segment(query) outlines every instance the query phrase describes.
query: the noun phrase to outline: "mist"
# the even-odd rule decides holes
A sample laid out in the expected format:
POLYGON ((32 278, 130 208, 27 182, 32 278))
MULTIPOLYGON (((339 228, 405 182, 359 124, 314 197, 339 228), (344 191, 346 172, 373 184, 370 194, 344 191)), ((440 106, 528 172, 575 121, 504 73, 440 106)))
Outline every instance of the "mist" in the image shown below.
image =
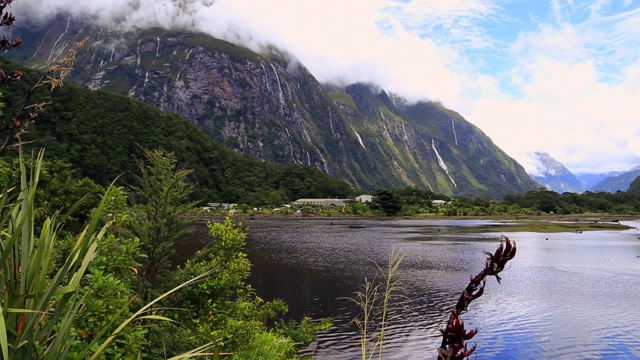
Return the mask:
POLYGON ((640 5, 627 2, 621 5, 607 2, 596 8, 585 1, 539 3, 535 8, 524 2, 505 2, 493 0, 274 0, 121 0, 16 0, 11 9, 18 17, 18 22, 36 23, 64 13, 116 30, 158 27, 199 31, 258 52, 268 46, 274 46, 290 54, 294 64, 301 63, 321 82, 344 86, 357 82, 372 83, 411 102, 422 100, 437 101, 454 110, 481 129, 503 150, 532 172, 537 170, 527 154, 533 151, 548 152, 573 172, 625 170, 638 164, 640 145, 634 135, 640 133, 634 114, 639 113, 640 103, 636 101, 640 88, 640 44, 637 25, 640 21, 640 5), (589 18, 578 15, 587 11, 589 18))
POLYGON ((244 0, 116 0, 108 2, 98 1, 46 0, 18 0, 12 7, 12 11, 18 16, 18 20, 33 24, 46 21, 60 14, 65 14, 106 27, 125 31, 155 27, 199 31, 258 52, 269 46, 275 46, 295 57, 321 82, 343 85, 359 82, 373 83, 413 101, 430 98, 441 101, 448 106, 460 105, 458 99, 462 90, 458 84, 463 77, 448 69, 450 58, 454 54, 397 27, 387 28, 387 34, 382 34, 377 26, 382 16, 380 10, 385 2, 374 0, 353 0, 348 2, 332 0, 313 2, 290 0, 267 2, 244 0), (406 49, 412 49, 409 55, 406 49))

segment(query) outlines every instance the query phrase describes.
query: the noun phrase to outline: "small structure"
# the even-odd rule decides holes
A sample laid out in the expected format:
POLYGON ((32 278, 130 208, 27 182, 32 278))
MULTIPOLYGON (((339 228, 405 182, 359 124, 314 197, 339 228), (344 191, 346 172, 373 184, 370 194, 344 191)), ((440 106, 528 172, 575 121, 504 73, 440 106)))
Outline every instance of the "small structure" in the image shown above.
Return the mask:
POLYGON ((302 198, 293 202, 293 205, 298 206, 316 206, 320 207, 329 206, 339 206, 344 207, 349 199, 324 199, 306 198, 302 198))
POLYGON ((432 205, 436 206, 440 206, 451 203, 444 200, 433 200, 431 201, 432 205))
POLYGON ((364 194, 356 197, 355 196, 355 201, 361 203, 370 203, 373 201, 374 195, 364 194))
POLYGON ((212 210, 213 209, 219 209, 228 210, 233 209, 237 207, 237 204, 233 203, 207 203, 205 207, 202 209, 208 212, 212 210))

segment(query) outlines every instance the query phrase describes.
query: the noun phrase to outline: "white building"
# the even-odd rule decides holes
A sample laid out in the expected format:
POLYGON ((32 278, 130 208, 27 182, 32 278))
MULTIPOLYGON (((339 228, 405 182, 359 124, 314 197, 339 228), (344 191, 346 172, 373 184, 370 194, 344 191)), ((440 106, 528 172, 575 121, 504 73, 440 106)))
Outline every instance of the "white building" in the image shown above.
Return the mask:
POLYGON ((372 202, 374 197, 373 195, 363 194, 364 195, 357 196, 355 199, 355 201, 362 203, 370 203, 372 202))
POLYGON ((300 206, 320 206, 318 207, 327 206, 339 206, 344 207, 349 199, 324 199, 306 198, 302 198, 293 202, 293 205, 300 206))

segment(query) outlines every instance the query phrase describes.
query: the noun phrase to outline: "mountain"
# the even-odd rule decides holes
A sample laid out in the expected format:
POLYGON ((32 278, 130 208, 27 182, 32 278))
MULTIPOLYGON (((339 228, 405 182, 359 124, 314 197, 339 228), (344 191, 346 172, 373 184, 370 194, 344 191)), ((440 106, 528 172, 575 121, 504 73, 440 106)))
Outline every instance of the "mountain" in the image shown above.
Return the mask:
POLYGON ((26 45, 11 54, 15 59, 36 67, 50 61, 80 39, 89 37, 88 45, 79 53, 72 80, 90 89, 117 93, 145 102, 163 111, 183 115, 214 139, 240 154, 253 156, 268 162, 306 164, 367 190, 415 185, 439 193, 453 195, 501 197, 507 194, 521 193, 538 188, 521 166, 500 149, 480 130, 457 113, 433 102, 410 103, 371 84, 354 84, 342 87, 321 84, 296 59, 271 47, 260 54, 201 33, 155 29, 124 33, 67 18, 58 18, 45 25, 16 28, 13 33, 22 37, 26 45))
POLYGON ((549 190, 556 192, 561 194, 565 192, 582 193, 587 189, 585 184, 581 181, 562 164, 556 160, 547 153, 543 152, 534 152, 531 154, 537 169, 537 174, 530 174, 533 180, 535 180, 549 190))
POLYGON ((628 189, 627 192, 632 193, 640 193, 640 177, 637 177, 637 178, 633 180, 628 189))
POLYGON ((585 184, 586 188, 589 189, 596 185, 600 181, 608 177, 614 177, 622 174, 625 172, 617 171, 612 172, 603 173, 595 174, 574 174, 578 179, 585 184))
MULTIPOLYGON (((164 113, 148 105, 124 96, 77 87, 72 84, 66 84, 52 92, 45 87, 36 92, 34 101, 48 103, 22 138, 26 153, 33 147, 45 147, 45 159, 53 161, 61 160, 73 165, 83 177, 88 177, 102 185, 107 185, 119 177, 119 184, 133 182, 133 174, 138 173, 136 159, 144 159, 143 149, 162 149, 174 153, 179 167, 192 169, 189 179, 195 188, 194 200, 209 202, 235 202, 255 205, 270 204, 277 205, 304 197, 347 197, 353 189, 346 182, 332 178, 318 170, 307 166, 287 164, 267 164, 257 159, 240 155, 218 144, 187 120, 179 115, 164 113)), ((24 97, 30 87, 40 75, 34 71, 22 69, 25 73, 21 81, 2 88, 3 116, 10 116, 17 106, 24 103, 24 97)), ((17 70, 17 64, 8 62, 0 56, 0 68, 17 70)), ((18 153, 14 150, 5 155, 11 157, 18 153)))
POLYGON ((619 191, 626 191, 629 189, 630 185, 640 174, 640 166, 636 166, 628 171, 616 176, 607 177, 599 182, 589 189, 591 191, 604 191, 613 193, 619 191))

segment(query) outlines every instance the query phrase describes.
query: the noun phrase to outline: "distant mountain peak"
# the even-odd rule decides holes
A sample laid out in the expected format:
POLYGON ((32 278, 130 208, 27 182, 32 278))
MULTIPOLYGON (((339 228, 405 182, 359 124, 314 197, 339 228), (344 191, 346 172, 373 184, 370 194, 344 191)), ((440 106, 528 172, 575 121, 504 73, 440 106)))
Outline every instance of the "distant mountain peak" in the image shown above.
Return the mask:
POLYGON ((581 181, 561 163, 545 152, 539 151, 535 151, 530 154, 532 162, 536 169, 536 173, 531 172, 529 175, 536 181, 548 189, 560 193, 569 192, 580 193, 586 190, 585 184, 581 181))
POLYGON ((629 170, 630 171, 620 173, 604 178, 588 190, 593 191, 605 191, 610 192, 623 191, 627 191, 630 185, 640 174, 640 166, 636 166, 629 170))

